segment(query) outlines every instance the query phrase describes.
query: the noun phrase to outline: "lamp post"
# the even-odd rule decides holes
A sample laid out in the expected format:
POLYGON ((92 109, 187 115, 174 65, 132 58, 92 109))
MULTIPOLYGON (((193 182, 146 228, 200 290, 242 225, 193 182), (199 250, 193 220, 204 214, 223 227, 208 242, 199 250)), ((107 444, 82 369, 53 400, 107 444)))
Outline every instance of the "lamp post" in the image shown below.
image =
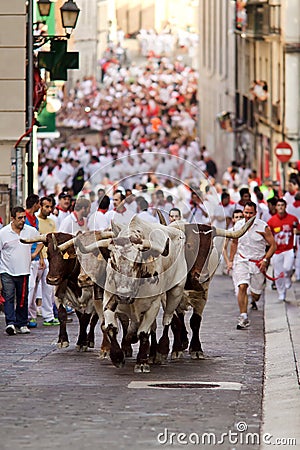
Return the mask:
POLYGON ((35 4, 38 6, 39 12, 42 17, 47 17, 50 13, 52 2, 49 0, 28 0, 27 45, 27 59, 28 63, 27 74, 27 130, 26 135, 30 137, 27 148, 28 153, 27 164, 27 195, 33 193, 33 189, 34 173, 33 168, 34 164, 33 159, 33 137, 32 132, 35 125, 35 113, 33 100, 34 84, 34 69, 35 59, 34 50, 42 46, 47 42, 52 42, 59 40, 65 40, 69 39, 73 30, 76 26, 80 10, 73 0, 67 0, 60 9, 63 28, 65 28, 66 34, 62 36, 53 35, 33 36, 33 9, 35 4))

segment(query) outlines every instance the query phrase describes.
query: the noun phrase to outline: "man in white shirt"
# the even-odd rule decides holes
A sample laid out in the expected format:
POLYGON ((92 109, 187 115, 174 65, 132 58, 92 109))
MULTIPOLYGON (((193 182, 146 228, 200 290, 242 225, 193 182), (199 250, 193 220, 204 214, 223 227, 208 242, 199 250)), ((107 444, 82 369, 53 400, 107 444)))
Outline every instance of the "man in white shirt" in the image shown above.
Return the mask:
POLYGON ((67 193, 63 192, 61 192, 58 197, 58 204, 55 208, 54 213, 57 217, 56 224, 58 230, 61 223, 70 213, 71 195, 67 193))
POLYGON ((145 198, 141 196, 137 196, 135 200, 137 205, 137 213, 138 217, 147 222, 155 223, 159 223, 158 222, 157 218, 152 215, 148 210, 149 205, 145 198))
MULTIPOLYGON (((233 269, 235 281, 238 287, 238 303, 240 311, 240 315, 238 320, 237 329, 241 330, 249 327, 250 323, 248 319, 248 296, 247 291, 249 286, 251 293, 252 301, 258 301, 263 290, 264 280, 264 276, 271 258, 276 250, 276 244, 268 224, 257 218, 256 217, 253 223, 247 232, 241 238, 232 240, 228 269, 233 269)), ((256 215, 257 211, 255 202, 250 201, 245 204, 243 212, 244 219, 236 222, 234 229, 238 230, 249 220, 256 215)))
POLYGON ((75 204, 74 211, 62 221, 59 227, 58 231, 75 235, 80 231, 83 232, 87 230, 87 221, 86 219, 90 211, 90 206, 91 204, 89 200, 85 198, 79 198, 75 204))
POLYGON ((212 225, 218 228, 227 229, 228 229, 230 225, 233 212, 235 208, 235 205, 230 202, 230 194, 224 191, 221 195, 221 201, 214 209, 212 219, 212 225))
POLYGON ((205 206, 204 205, 202 200, 200 196, 200 192, 198 195, 196 192, 192 192, 191 197, 191 209, 189 213, 184 216, 187 220, 188 223, 193 223, 206 224, 210 223, 210 218, 205 206))
POLYGON ((107 215, 110 225, 112 221, 118 225, 125 225, 129 224, 131 220, 134 215, 135 214, 124 206, 125 197, 120 190, 116 190, 113 196, 113 201, 114 209, 108 212, 107 215))
POLYGON ((6 332, 9 336, 17 333, 26 334, 31 333, 27 327, 28 315, 28 281, 32 256, 31 255, 31 245, 21 243, 20 238, 27 239, 35 236, 39 236, 39 232, 33 227, 25 225, 26 216, 24 208, 19 206, 12 208, 11 214, 12 218, 11 223, 4 227, 0 231, 0 270, 2 285, 2 294, 5 299, 6 332), (15 297, 16 299, 16 307, 15 304, 15 297))
POLYGON ((98 209, 89 217, 87 226, 89 230, 94 231, 98 231, 106 229, 109 227, 110 223, 107 217, 107 212, 109 208, 110 203, 110 199, 107 195, 103 195, 103 196, 100 200, 98 209))

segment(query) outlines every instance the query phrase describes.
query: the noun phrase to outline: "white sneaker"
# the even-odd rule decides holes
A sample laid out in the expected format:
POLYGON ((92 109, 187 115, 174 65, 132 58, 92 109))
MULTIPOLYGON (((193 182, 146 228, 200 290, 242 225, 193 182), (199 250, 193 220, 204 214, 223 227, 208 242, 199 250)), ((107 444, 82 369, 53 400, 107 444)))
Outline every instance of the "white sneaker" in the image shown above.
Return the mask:
POLYGON ((38 317, 42 317, 42 308, 43 307, 39 306, 37 308, 37 315, 38 317))
POLYGON ((16 329, 14 325, 12 324, 8 324, 10 325, 7 325, 5 330, 8 335, 15 335, 16 333, 16 329))
POLYGON ((245 329, 250 326, 250 320, 249 322, 248 318, 243 318, 243 316, 240 316, 238 320, 237 328, 238 330, 245 329))
POLYGON ((21 326, 20 328, 16 328, 16 332, 19 334, 30 334, 30 331, 28 327, 26 326, 21 326))

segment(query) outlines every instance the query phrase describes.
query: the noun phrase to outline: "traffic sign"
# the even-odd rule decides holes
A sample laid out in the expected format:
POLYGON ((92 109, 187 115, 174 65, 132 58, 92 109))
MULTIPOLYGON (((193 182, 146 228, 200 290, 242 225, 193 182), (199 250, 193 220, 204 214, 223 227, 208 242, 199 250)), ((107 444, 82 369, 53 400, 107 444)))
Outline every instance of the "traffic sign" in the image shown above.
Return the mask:
POLYGON ((281 163, 285 163, 289 161, 293 154, 293 150, 291 146, 288 142, 283 141, 283 142, 278 143, 275 148, 275 154, 277 158, 281 163))

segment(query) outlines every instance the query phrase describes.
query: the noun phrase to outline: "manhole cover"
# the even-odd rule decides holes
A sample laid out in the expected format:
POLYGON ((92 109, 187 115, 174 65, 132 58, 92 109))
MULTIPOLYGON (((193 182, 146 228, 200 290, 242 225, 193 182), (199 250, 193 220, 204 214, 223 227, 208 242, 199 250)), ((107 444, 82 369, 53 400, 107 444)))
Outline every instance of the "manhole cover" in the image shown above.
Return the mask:
POLYGON ((176 383, 172 384, 164 383, 160 383, 158 384, 151 384, 151 387, 158 388, 169 388, 174 389, 179 388, 177 389, 204 388, 218 388, 221 386, 217 384, 213 384, 193 383, 195 384, 187 383, 176 383))
POLYGON ((184 380, 180 381, 133 381, 129 383, 128 387, 134 389, 206 389, 237 390, 241 390, 241 384, 234 382, 219 382, 189 381, 184 380))

